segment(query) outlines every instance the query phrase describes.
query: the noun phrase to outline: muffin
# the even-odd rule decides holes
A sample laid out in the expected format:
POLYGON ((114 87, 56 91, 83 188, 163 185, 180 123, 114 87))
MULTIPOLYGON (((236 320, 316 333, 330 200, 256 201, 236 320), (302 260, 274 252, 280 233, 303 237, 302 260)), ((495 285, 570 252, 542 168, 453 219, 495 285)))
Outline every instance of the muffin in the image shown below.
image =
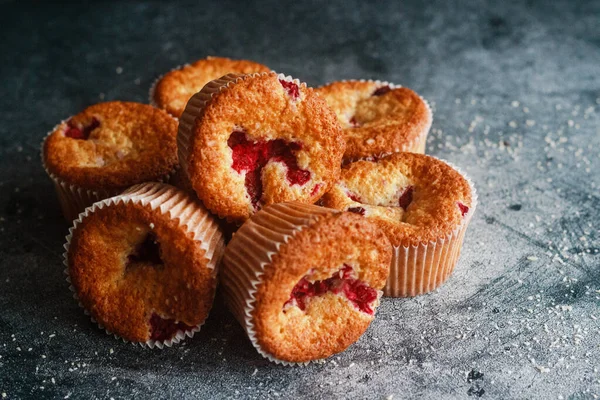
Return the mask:
POLYGON ((325 102, 304 84, 272 72, 247 75, 228 75, 209 83, 190 100, 180 120, 178 135, 179 161, 197 195, 212 212, 231 222, 242 223, 264 205, 288 201, 314 203, 329 190, 338 177, 345 144, 337 118, 325 102))
POLYGON ((53 181, 66 219, 72 221, 86 207, 97 201, 116 195, 132 185, 149 181, 165 181, 178 165, 176 146, 177 121, 164 111, 143 104, 116 101, 97 104, 89 107, 82 112, 59 124, 46 138, 42 146, 42 162, 48 174, 53 181))
POLYGON ((230 73, 246 74, 260 72, 268 72, 270 69, 266 66, 252 61, 244 60, 233 60, 228 58, 218 57, 208 57, 189 64, 185 65, 169 72, 156 81, 150 91, 150 103, 155 106, 165 110, 170 114, 177 118, 181 116, 189 99, 198 92, 209 82, 230 73))
POLYGON ((335 82, 316 89, 317 93, 323 97, 336 114, 344 131, 347 142, 347 147, 344 156, 344 164, 362 159, 373 160, 394 152, 409 152, 424 153, 427 135, 432 123, 432 113, 428 104, 416 93, 409 89, 378 81, 351 80, 335 82))
POLYGON ((384 289, 384 295, 394 297, 409 297, 429 292, 440 286, 451 274, 458 260, 466 229, 475 210, 477 199, 475 190, 469 179, 447 163, 429 156, 411 153, 396 153, 375 161, 359 161, 343 167, 341 180, 321 199, 324 206, 362 215, 380 227, 387 235, 394 248, 394 254, 387 283, 384 289))
POLYGON ((268 205, 243 224, 226 248, 220 279, 225 301, 248 335, 252 343, 260 354, 272 361, 285 364, 302 363, 324 358, 340 352, 360 338, 373 319, 388 273, 391 257, 391 247, 385 235, 366 219, 353 214, 295 202, 268 205))
POLYGON ((156 183, 147 183, 132 187, 121 195, 101 201, 86 209, 74 223, 67 238, 65 257, 66 272, 76 299, 91 317, 109 333, 135 343, 155 347, 169 346, 198 331, 207 317, 212 305, 217 282, 217 267, 224 249, 223 237, 214 219, 197 200, 169 185, 156 183))

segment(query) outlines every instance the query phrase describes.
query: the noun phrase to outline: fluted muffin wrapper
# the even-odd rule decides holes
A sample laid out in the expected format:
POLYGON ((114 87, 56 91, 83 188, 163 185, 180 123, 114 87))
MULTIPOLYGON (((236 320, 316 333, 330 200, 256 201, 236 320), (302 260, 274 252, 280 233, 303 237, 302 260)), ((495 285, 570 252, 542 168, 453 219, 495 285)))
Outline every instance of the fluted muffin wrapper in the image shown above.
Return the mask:
POLYGON ((340 211, 321 207, 294 202, 275 204, 264 208, 245 223, 250 225, 251 229, 238 230, 224 255, 220 281, 226 302, 229 308, 246 332, 252 344, 262 356, 275 363, 285 365, 305 365, 309 363, 295 363, 281 360, 261 348, 256 333, 253 318, 253 313, 255 306, 255 295, 262 282, 265 267, 272 263, 272 257, 277 254, 280 248, 301 231, 323 217, 340 211))
POLYGON ((201 117, 204 109, 211 99, 213 95, 217 94, 240 79, 244 75, 234 74, 228 74, 223 77, 212 81, 206 84, 201 91, 194 95, 188 102, 183 113, 180 118, 177 138, 177 142, 179 162, 185 174, 189 177, 188 172, 188 166, 196 118, 201 117))
POLYGON ((453 271, 458 261, 466 230, 477 206, 478 199, 475 187, 469 177, 452 164, 444 161, 463 176, 467 181, 471 189, 471 205, 468 212, 463 218, 460 224, 448 235, 429 242, 422 242, 417 245, 405 246, 393 246, 393 253, 389 276, 384 289, 384 297, 412 297, 430 292, 436 289, 446 281, 453 271))
MULTIPOLYGON (((427 109, 429 118, 425 127, 419 134, 419 135, 412 140, 404 144, 401 148, 393 149, 389 152, 378 154, 368 157, 344 157, 343 164, 346 165, 360 160, 375 161, 375 160, 397 152, 409 152, 423 154, 426 152, 425 151, 428 134, 431 128, 433 120, 433 112, 427 100, 417 94, 427 109)), ((402 88, 402 85, 385 81, 364 79, 360 79, 359 82, 368 82, 383 86, 388 86, 392 89, 402 88)), ((343 80, 340 82, 347 82, 350 80, 343 80)))
MULTIPOLYGON (((78 304, 97 326, 109 335, 126 342, 130 341, 107 329, 90 314, 80 301, 75 288, 72 284, 69 272, 69 248, 74 232, 84 219, 98 210, 121 203, 131 203, 149 207, 153 210, 159 210, 161 214, 168 215, 170 219, 177 220, 180 228, 187 234, 191 234, 194 240, 201 243, 200 247, 205 251, 204 257, 208 260, 207 268, 212 269, 216 287, 218 268, 225 249, 222 232, 212 216, 182 191, 168 185, 157 183, 146 183, 133 186, 120 195, 97 202, 85 209, 73 223, 66 238, 65 249, 63 256, 64 271, 69 288, 78 304)), ((204 321, 189 330, 178 330, 173 338, 163 341, 149 340, 145 342, 130 342, 134 345, 138 344, 143 347, 164 349, 178 343, 187 337, 192 338, 196 332, 200 331, 204 321)))
MULTIPOLYGON (((117 195, 123 192, 127 188, 103 189, 88 189, 68 182, 51 172, 46 163, 44 152, 44 144, 48 137, 61 125, 71 118, 67 118, 51 130, 46 136, 41 144, 41 158, 43 167, 49 177, 53 182, 55 189, 63 215, 68 222, 72 222, 88 207, 97 202, 117 195)), ((159 178, 158 182, 168 182, 175 171, 171 173, 159 178)))

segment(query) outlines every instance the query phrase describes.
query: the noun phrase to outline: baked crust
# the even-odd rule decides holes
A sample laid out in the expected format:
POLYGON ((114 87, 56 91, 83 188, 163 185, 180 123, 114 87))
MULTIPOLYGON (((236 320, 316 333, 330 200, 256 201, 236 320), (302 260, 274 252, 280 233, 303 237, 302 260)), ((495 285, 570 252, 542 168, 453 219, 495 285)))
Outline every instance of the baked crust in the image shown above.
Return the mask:
POLYGON ((267 72, 271 69, 266 66, 252 61, 244 60, 236 60, 220 57, 208 57, 169 72, 158 80, 152 94, 152 99, 158 107, 165 110, 173 116, 178 117, 182 114, 189 99, 203 88, 206 83, 219 78, 229 73, 247 74, 259 72, 267 72))
POLYGON ((43 159, 48 172, 66 183, 90 190, 111 190, 125 188, 138 183, 162 180, 172 173, 178 162, 176 145, 177 121, 167 113, 151 106, 137 103, 116 101, 93 105, 68 120, 58 125, 46 139, 43 146, 43 159), (65 135, 70 125, 89 126, 95 118, 99 122, 99 126, 92 130, 87 140, 74 139, 65 135))
POLYGON ((340 210, 357 209, 362 208, 366 217, 374 222, 386 233, 394 246, 414 246, 447 237, 461 225, 466 217, 461 210, 460 203, 472 210, 472 192, 468 181, 460 173, 444 162, 430 156, 412 153, 396 153, 375 161, 359 161, 343 167, 340 181, 322 199, 322 205, 340 210), (408 187, 412 187, 412 200, 405 210, 398 205, 398 199, 408 187))
POLYGON ((264 273, 257 288, 255 306, 252 315, 257 340, 263 350, 281 360, 292 362, 304 362, 328 357, 344 350, 363 334, 374 317, 358 309, 344 297, 330 292, 313 298, 304 311, 295 305, 284 310, 284 305, 289 299, 295 284, 308 275, 311 282, 328 278, 345 264, 352 266, 359 279, 374 289, 382 289, 387 279, 392 254, 389 242, 384 234, 367 220, 351 213, 333 213, 318 219, 313 225, 304 228, 279 249, 272 259, 272 263, 264 267, 264 273))
MULTIPOLYGON (((210 210, 229 221, 240 223, 249 218, 256 210, 245 184, 246 173, 240 173, 233 169, 233 152, 228 143, 231 133, 242 131, 253 141, 271 141, 279 139, 301 146, 295 157, 299 168, 310 172, 310 179, 304 184, 290 184, 286 177, 287 167, 281 162, 269 161, 264 167, 260 176, 263 188, 259 206, 288 201, 315 202, 338 180, 345 144, 337 118, 322 98, 304 84, 293 83, 298 89, 297 98, 292 97, 283 85, 275 72, 238 76, 228 75, 226 82, 217 90, 211 86, 220 84, 218 80, 208 85, 191 99, 181 120, 192 125, 186 160, 182 164, 196 193, 210 210)), ((178 136, 182 136, 182 122, 178 136)))
POLYGON ((344 163, 365 159, 378 158, 394 152, 406 151, 424 153, 426 138, 432 122, 432 114, 424 100, 416 93, 408 88, 396 87, 383 83, 372 81, 349 80, 334 82, 314 90, 324 98, 337 115, 344 132, 347 142, 347 147, 344 156, 344 163), (384 92, 386 87, 392 89, 379 95, 374 94, 379 89, 384 92))
POLYGON ((180 321, 190 326, 201 324, 206 318, 212 305, 216 284, 216 270, 207 267, 209 262, 199 241, 194 240, 192 234, 183 230, 178 221, 161 212, 159 207, 154 210, 148 205, 119 202, 91 212, 74 230, 68 251, 68 266, 70 279, 81 303, 92 316, 108 330, 130 341, 145 342, 150 339, 150 319, 153 312, 163 318, 180 321), (155 235, 160 246, 160 256, 164 264, 160 267, 147 263, 140 263, 127 267, 128 256, 150 232, 155 235))

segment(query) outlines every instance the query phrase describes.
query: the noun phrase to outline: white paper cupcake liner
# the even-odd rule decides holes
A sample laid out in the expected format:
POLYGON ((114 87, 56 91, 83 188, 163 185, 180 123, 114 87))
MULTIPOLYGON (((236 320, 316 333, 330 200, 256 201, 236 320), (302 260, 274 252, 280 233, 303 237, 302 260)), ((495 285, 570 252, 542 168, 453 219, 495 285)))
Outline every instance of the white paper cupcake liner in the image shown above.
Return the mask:
POLYGON ((433 291, 446 281, 453 271, 457 263, 463 243, 465 233, 477 206, 478 198, 476 190, 471 179, 458 168, 443 160, 439 160, 444 162, 461 174, 467 181, 471 189, 471 205, 468 212, 464 217, 460 225, 448 235, 433 241, 421 243, 415 246, 394 246, 394 250, 388 279, 384 288, 384 297, 412 297, 433 291))
MULTIPOLYGON (((425 127, 419 135, 399 148, 393 149, 389 152, 376 154, 368 157, 344 157, 343 166, 360 160, 373 161, 394 153, 401 152, 410 152, 424 154, 428 135, 432 125, 433 119, 433 112, 427 100, 417 94, 424 104, 428 112, 428 120, 425 127)), ((388 86, 392 89, 402 88, 402 85, 380 80, 361 79, 355 80, 350 79, 348 80, 342 80, 338 82, 366 82, 373 83, 379 86, 388 86)))
MULTIPOLYGON (((119 194, 123 192, 126 188, 106 189, 87 189, 77 185, 69 183, 56 175, 50 171, 47 165, 44 152, 44 144, 47 139, 58 127, 67 122, 71 118, 68 118, 57 125, 47 134, 41 144, 41 157, 42 165, 47 174, 53 182, 62 212, 67 221, 71 222, 77 218, 79 214, 94 203, 119 194)), ((172 171, 171 173, 157 179, 158 182, 168 182, 170 178, 176 171, 172 171)))
POLYGON ((272 257, 279 251, 280 247, 304 229, 323 217, 340 211, 296 202, 275 204, 264 208, 245 223, 251 225, 250 234, 239 230, 235 235, 235 240, 231 241, 223 260, 223 267, 221 271, 221 286, 228 306, 247 334, 252 344, 262 356, 275 363, 285 365, 305 365, 309 363, 295 363, 281 360, 263 349, 260 345, 256 335, 253 314, 255 306, 255 295, 262 282, 265 267, 272 263, 272 257))
MULTIPOLYGON (((121 203, 131 203, 149 207, 153 210, 159 210, 161 214, 168 215, 170 219, 177 220, 180 228, 188 234, 191 234, 194 240, 200 243, 200 248, 205 251, 204 257, 208 260, 207 268, 213 271, 213 278, 217 275, 219 265, 225 249, 223 236, 215 220, 205 209, 183 192, 168 185, 157 183, 146 183, 133 186, 120 195, 100 201, 85 209, 73 223, 66 238, 65 250, 63 254, 66 279, 69 284, 69 289, 86 315, 90 316, 91 320, 108 334, 125 342, 129 341, 108 330, 99 322, 94 319, 80 301, 76 290, 72 284, 69 272, 69 248, 73 234, 82 221, 95 211, 121 203)), ((196 332, 200 331, 203 322, 186 331, 178 330, 173 338, 163 341, 150 340, 145 342, 130 342, 135 345, 139 344, 143 347, 164 349, 178 343, 186 337, 192 338, 196 332)), ((215 278, 215 286, 217 282, 215 278)))

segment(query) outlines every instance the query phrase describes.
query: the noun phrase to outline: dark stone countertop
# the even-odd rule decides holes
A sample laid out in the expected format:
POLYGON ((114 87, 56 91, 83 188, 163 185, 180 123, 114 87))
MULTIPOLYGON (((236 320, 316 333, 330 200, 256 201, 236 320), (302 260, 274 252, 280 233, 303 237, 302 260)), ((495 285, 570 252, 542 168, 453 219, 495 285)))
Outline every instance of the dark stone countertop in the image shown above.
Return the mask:
POLYGON ((598 1, 509 2, 457 1, 390 1, 372 5, 359 1, 309 3, 272 1, 254 5, 227 1, 166 4, 151 1, 103 2, 52 5, 48 2, 2 2, 2 30, 0 164, 0 398, 390 398, 441 399, 477 397, 495 399, 591 399, 600 397, 600 239, 599 234, 600 188, 600 5, 598 1), (396 82, 415 89, 432 103, 435 114, 427 152, 450 161, 468 173, 477 186, 480 202, 455 273, 439 291, 413 299, 384 300, 368 333, 347 351, 323 363, 297 368, 278 367, 261 358, 219 300, 202 332, 182 345, 161 351, 144 349, 118 341, 96 328, 72 300, 62 273, 62 247, 68 226, 62 221, 54 191, 39 162, 39 145, 46 132, 63 119, 98 101, 118 99, 145 102, 152 80, 173 67, 210 54, 253 59, 317 86, 335 79, 372 78, 396 82))

